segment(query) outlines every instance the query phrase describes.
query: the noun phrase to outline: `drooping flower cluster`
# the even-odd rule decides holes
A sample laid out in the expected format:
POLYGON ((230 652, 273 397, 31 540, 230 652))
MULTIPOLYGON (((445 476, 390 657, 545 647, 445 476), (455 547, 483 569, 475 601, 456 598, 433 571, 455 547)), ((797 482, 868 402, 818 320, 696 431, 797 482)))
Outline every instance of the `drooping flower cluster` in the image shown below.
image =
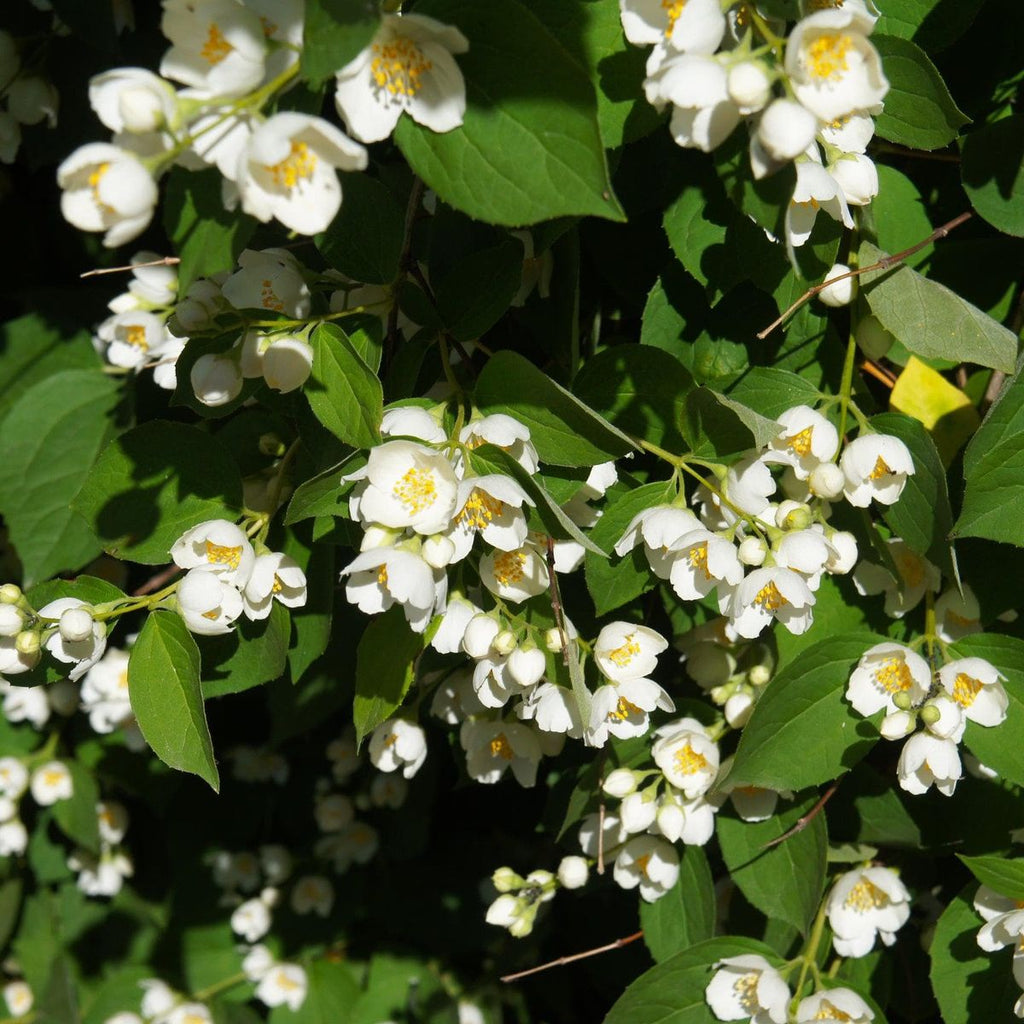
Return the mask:
POLYGON ((897 770, 900 787, 914 795, 924 794, 933 785, 946 796, 952 795, 963 772, 958 747, 969 721, 986 728, 999 726, 1007 716, 1008 699, 1001 682, 1003 675, 985 659, 971 657, 949 661, 934 673, 925 658, 901 644, 887 642, 874 645, 862 656, 847 685, 846 696, 857 712, 868 717, 882 711, 886 712, 879 727, 883 737, 892 741, 908 737, 901 751, 897 770), (920 721, 922 729, 915 731, 920 721))
POLYGON ((834 0, 826 6, 805 1, 801 5, 804 15, 784 37, 785 25, 763 17, 751 3, 720 4, 717 0, 619 0, 625 37, 635 45, 654 45, 647 63, 646 96, 658 110, 671 109, 670 131, 677 145, 711 151, 721 145, 744 119, 748 125, 750 163, 755 178, 763 178, 793 161, 796 171, 796 187, 786 214, 786 240, 790 253, 809 239, 817 212, 822 209, 849 228, 854 226, 849 207, 867 205, 878 191, 877 171, 865 151, 874 131, 873 116, 881 111, 889 86, 878 54, 869 39, 878 15, 869 0, 834 0))
POLYGON ((845 574, 857 561, 857 544, 853 535, 828 525, 831 503, 844 498, 855 507, 895 503, 914 468, 909 452, 898 438, 866 433, 847 444, 836 464, 839 444, 837 429, 820 413, 806 406, 795 406, 778 417, 780 431, 763 450, 750 453, 729 467, 716 493, 702 487, 695 494, 699 515, 680 505, 661 505, 642 511, 632 520, 614 550, 622 556, 642 542, 652 572, 668 582, 682 600, 693 601, 715 594, 732 636, 755 639, 774 619, 795 635, 805 632, 812 624, 815 593, 824 574, 845 574), (785 465, 782 486, 788 497, 777 503, 771 500, 778 487, 770 466, 785 465))
POLYGON ((125 880, 134 874, 134 865, 129 852, 121 845, 128 828, 129 820, 127 809, 118 801, 104 801, 97 805, 97 814, 100 843, 98 854, 81 848, 75 850, 68 859, 68 866, 77 873, 76 885, 89 897, 114 897, 121 889, 125 880))
POLYGON ((0 857, 24 854, 30 837, 19 812, 21 800, 27 792, 38 807, 48 807, 60 801, 71 799, 74 789, 71 773, 65 764, 58 760, 49 761, 38 766, 30 773, 23 759, 12 756, 2 756, 0 760, 0 857))
MULTIPOLYGON (((1013 946, 1012 971, 1014 979, 1019 987, 1024 990, 1024 903, 1001 894, 985 885, 980 885, 973 901, 974 908, 985 922, 978 932, 976 939, 978 946, 987 953, 995 952, 1007 946, 1013 946)), ((1024 992, 1023 990, 1012 1008, 1017 1017, 1024 1017, 1024 992)))
POLYGON ((6 31, 0 29, 0 163, 14 163, 21 141, 21 126, 38 124, 44 121, 52 128, 56 126, 59 103, 59 96, 52 82, 34 71, 23 69, 17 41, 6 31))
MULTIPOLYGON (((158 195, 155 179, 174 163, 193 170, 215 165, 223 176, 223 197, 228 209, 236 207, 264 222, 274 219, 293 231, 312 235, 328 227, 343 200, 337 171, 358 171, 367 167, 367 151, 328 120, 299 111, 281 110, 267 117, 261 109, 284 93, 296 78, 303 39, 304 5, 298 0, 163 0, 162 32, 170 42, 157 74, 142 68, 116 68, 91 79, 88 96, 95 114, 113 134, 111 143, 90 143, 73 152, 57 169, 65 218, 81 230, 105 232, 104 244, 115 247, 137 237, 150 223, 158 195)), ((469 49, 462 32, 423 16, 385 14, 375 38, 355 59, 337 71, 336 108, 355 136, 370 143, 389 136, 403 111, 436 132, 449 131, 461 125, 465 108, 465 85, 452 55, 469 49)), ((11 125, 1 121, 0 155, 17 148, 11 125)), ((18 108, 46 111, 42 98, 32 94, 18 108)), ((4 60, 4 40, 0 40, 0 66, 4 60)))

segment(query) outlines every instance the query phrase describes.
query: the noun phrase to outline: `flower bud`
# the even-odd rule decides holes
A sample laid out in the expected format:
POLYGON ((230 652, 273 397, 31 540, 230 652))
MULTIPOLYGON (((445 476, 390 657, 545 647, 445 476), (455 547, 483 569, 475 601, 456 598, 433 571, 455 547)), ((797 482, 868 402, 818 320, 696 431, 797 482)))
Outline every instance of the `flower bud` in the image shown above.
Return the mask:
POLYGON ((619 768, 613 770, 603 782, 602 789, 607 795, 618 798, 623 798, 632 793, 636 790, 636 779, 633 771, 627 768, 619 768))
POLYGON ((839 307, 847 305, 851 302, 856 292, 856 277, 847 277, 840 281, 830 284, 834 279, 850 272, 850 267, 841 263, 836 263, 826 274, 824 280, 826 286, 818 294, 819 300, 826 305, 832 307, 839 307))
POLYGON ((749 719, 754 706, 754 700, 752 694, 745 690, 740 690, 729 697, 724 706, 723 710, 726 720, 731 727, 738 729, 743 727, 749 719))
POLYGON ((525 880, 509 867, 501 867, 496 869, 492 876, 492 883, 498 892, 505 893, 520 889, 525 885, 525 880))
POLYGON ((393 547, 403 531, 376 525, 371 525, 365 529, 360 546, 360 552, 383 547, 393 547))
POLYGON ((828 462, 819 464, 812 470, 808 479, 808 484, 811 492, 816 496, 825 500, 834 500, 842 495, 845 483, 845 477, 841 469, 834 463, 828 462))
POLYGON ((145 133, 159 130, 165 119, 164 108, 159 96, 152 90, 140 86, 122 89, 118 98, 118 111, 122 119, 125 131, 132 133, 145 133))
POLYGON ((747 679, 750 684, 756 687, 760 687, 765 685, 771 680, 771 669, 768 665, 760 664, 751 667, 748 672, 747 679))
POLYGON ((767 552, 767 546, 761 538, 755 537, 748 537, 741 542, 737 551, 737 556, 740 562, 747 566, 758 567, 764 563, 767 552))
POLYGON ((901 739, 913 732, 916 726, 917 720, 916 713, 902 710, 886 714, 879 727, 880 734, 886 739, 892 741, 901 739))
POLYGON ((807 529, 813 520, 809 507, 804 503, 791 500, 781 502, 776 514, 777 525, 782 529, 794 531, 807 529))
POLYGON ((434 569, 442 569, 447 567, 451 562, 455 554, 455 546, 451 539, 440 535, 427 538, 423 543, 421 553, 424 560, 434 569))
POLYGON ((16 636, 23 628, 25 619, 21 612, 11 604, 0 604, 0 636, 16 636))
POLYGON ((575 889, 583 887, 587 883, 589 872, 589 867, 586 859, 580 856, 571 855, 563 858, 559 865, 557 872, 558 880, 562 887, 568 889, 575 889))
POLYGON ((912 699, 909 693, 901 691, 893 695, 892 700, 897 709, 904 711, 909 711, 912 706, 912 699))
POLYGON ((263 360, 263 376, 268 386, 281 393, 288 393, 302 386, 310 376, 313 359, 313 349, 303 338, 289 336, 275 340, 266 351, 263 360))
POLYGON ((78 684, 68 679, 64 679, 56 682, 47 688, 46 695, 51 707, 56 713, 65 717, 69 717, 77 711, 79 706, 79 689, 78 684))
POLYGON ((546 649, 554 653, 562 652, 563 646, 561 631, 557 628, 550 628, 545 633, 544 637, 546 649))
POLYGON ((492 645, 500 630, 499 624, 494 617, 482 613, 474 616, 468 623, 462 642, 463 648, 470 657, 479 659, 484 657, 490 652, 492 645))
POLYGON ((22 599, 23 594, 20 587, 14 584, 9 583, 0 586, 0 604, 18 604, 22 599))
POLYGON ((62 638, 68 642, 81 642, 92 636, 93 630, 93 618, 89 611, 83 607, 69 608, 62 613, 59 622, 59 628, 62 638))
POLYGON ((758 139, 766 152, 776 161, 789 161, 804 152, 813 141, 817 128, 817 117, 798 102, 787 99, 777 99, 770 104, 763 113, 758 129, 758 139))
POLYGON ((285 453, 286 447, 284 443, 276 433, 272 432, 268 432, 259 436, 258 443, 258 449, 261 454, 273 457, 280 457, 285 453))
POLYGON ((15 646, 19 654, 26 655, 31 655, 37 653, 40 648, 40 638, 38 632, 31 630, 27 630, 18 634, 16 639, 15 646))
POLYGON ((680 838, 685 822, 685 816, 683 810, 676 801, 662 801, 657 814, 656 820, 657 826, 662 835, 670 842, 676 842, 680 838))
POLYGON ((524 646, 515 648, 509 656, 507 666, 510 675, 519 686, 526 687, 532 686, 542 678, 546 667, 546 659, 544 653, 534 646, 524 646))
POLYGON ((516 638, 514 633, 507 629, 500 631, 493 639, 491 645, 497 653, 507 656, 511 654, 516 648, 516 638))
POLYGON ((243 384, 243 379, 237 363, 231 357, 212 354, 206 354, 197 359, 191 370, 190 379, 195 396, 201 403, 210 407, 216 407, 230 403, 240 394, 243 384))
POLYGON ((730 98, 743 115, 754 113, 762 109, 771 97, 771 83, 765 67, 760 61, 745 61, 734 65, 729 69, 727 77, 727 88, 730 98))
POLYGON ((941 717, 941 712, 939 708, 934 705, 934 703, 929 702, 920 709, 920 717, 925 725, 933 725, 937 723, 941 717))
POLYGON ((644 832, 654 823, 657 813, 657 801, 653 799, 645 799, 645 794, 640 792, 634 792, 624 797, 620 805, 619 815, 622 828, 627 832, 633 834, 644 832))

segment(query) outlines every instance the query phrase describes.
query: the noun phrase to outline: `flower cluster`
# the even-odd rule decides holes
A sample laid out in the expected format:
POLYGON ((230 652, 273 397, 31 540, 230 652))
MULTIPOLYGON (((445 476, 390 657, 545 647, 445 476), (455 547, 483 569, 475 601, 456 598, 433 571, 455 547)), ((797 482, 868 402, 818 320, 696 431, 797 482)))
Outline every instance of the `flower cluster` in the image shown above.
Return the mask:
POLYGON ((23 69, 17 41, 6 31, 0 29, 0 140, 0 163, 13 164, 21 143, 21 126, 38 124, 44 121, 52 128, 56 126, 59 103, 59 97, 54 84, 38 73, 23 69))
MULTIPOLYGON (((1003 895, 982 884, 978 889, 973 902, 974 908, 985 922, 977 934, 977 944, 984 952, 991 953, 1008 946, 1014 946, 1012 965, 1013 977, 1019 987, 1024 990, 1024 903, 1003 895)), ((1024 1017, 1024 991, 1013 1006, 1016 1017, 1024 1017)))
POLYGON ((926 660, 905 645, 885 641, 866 650, 852 674, 846 689, 846 697, 858 713, 867 716, 885 712, 879 728, 884 738, 891 740, 906 739, 896 768, 901 788, 914 795, 924 794, 933 784, 943 794, 951 797, 963 772, 958 747, 969 721, 983 727, 997 727, 1007 718, 1008 698, 1001 682, 1003 675, 985 659, 972 657, 948 661, 934 673, 926 660), (919 721, 923 728, 915 732, 919 721))
POLYGON ((251 620, 260 620, 269 616, 274 599, 288 607, 302 607, 306 601, 306 577, 300 566, 288 554, 266 551, 257 555, 248 537, 236 524, 223 520, 210 520, 191 528, 173 544, 170 554, 175 564, 188 571, 177 586, 177 608, 189 629, 199 635, 217 635, 227 633, 243 612, 251 620))
MULTIPOLYGON (((174 163, 193 170, 215 165, 222 174, 224 201, 265 222, 274 218, 290 230, 311 235, 325 229, 337 213, 343 196, 337 172, 363 170, 368 163, 366 149, 324 118, 286 109, 265 117, 261 110, 295 82, 303 39, 304 5, 296 0, 163 0, 162 31, 171 44, 156 73, 139 67, 115 68, 91 79, 89 101, 99 120, 114 134, 110 142, 89 143, 72 153, 57 170, 65 218, 84 231, 105 231, 104 244, 114 247, 137 237, 150 223, 158 195, 155 179, 174 163)), ((369 143, 389 136, 403 111, 436 132, 449 131, 461 125, 465 108, 465 84, 452 55, 469 49, 460 31, 423 16, 386 14, 369 45, 337 73, 335 107, 353 135, 369 143)), ((0 65, 5 53, 0 39, 0 65)))
POLYGON ((21 818, 20 805, 23 796, 28 792, 37 806, 48 807, 60 801, 71 799, 74 789, 72 776, 67 766, 59 760, 47 761, 30 772, 24 760, 13 756, 2 756, 0 760, 0 857, 24 854, 28 844, 28 832, 21 818))
POLYGON ((834 0, 826 6, 806 0, 800 5, 805 14, 784 37, 785 24, 764 17, 753 4, 697 0, 655 3, 650 0, 620 0, 621 19, 626 38, 635 45, 654 45, 647 63, 645 90, 648 101, 659 110, 671 109, 670 131, 677 145, 711 151, 723 143, 743 119, 748 123, 750 164, 755 178, 764 177, 793 162, 797 181, 785 219, 787 247, 791 253, 809 239, 819 209, 852 228, 851 206, 866 206, 878 192, 877 170, 865 151, 874 131, 873 115, 880 112, 889 86, 878 54, 869 39, 878 15, 869 0, 834 0))
POLYGON ((121 889, 125 879, 133 876, 134 868, 130 854, 121 845, 129 824, 128 812, 122 804, 116 801, 104 801, 97 805, 97 814, 100 845, 98 854, 81 848, 75 850, 68 860, 69 867, 77 873, 76 885, 86 895, 92 897, 114 897, 121 889))
POLYGON ((614 549, 621 556, 642 543, 652 572, 668 582, 681 600, 694 601, 716 594, 720 611, 728 617, 727 635, 755 639, 774 619, 795 635, 805 632, 812 624, 815 593, 824 574, 845 574, 857 561, 857 543, 852 534, 829 526, 830 503, 843 499, 856 507, 867 507, 873 501, 889 506, 897 501, 914 466, 906 446, 895 437, 863 433, 845 446, 839 459, 839 432, 822 413, 801 404, 778 416, 780 430, 765 449, 747 454, 729 468, 715 492, 701 486, 695 494, 699 515, 677 504, 649 508, 635 516, 614 549), (787 498, 777 503, 772 500, 778 486, 770 466, 785 465, 782 486, 787 498))

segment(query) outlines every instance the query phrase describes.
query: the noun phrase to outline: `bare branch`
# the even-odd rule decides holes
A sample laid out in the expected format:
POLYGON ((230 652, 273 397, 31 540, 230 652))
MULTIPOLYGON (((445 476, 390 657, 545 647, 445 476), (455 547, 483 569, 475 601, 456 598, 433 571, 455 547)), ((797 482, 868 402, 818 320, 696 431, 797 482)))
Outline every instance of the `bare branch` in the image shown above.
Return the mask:
POLYGON ((618 939, 610 943, 575 954, 559 958, 523 971, 501 977, 501 981, 509 983, 554 967, 562 966, 583 959, 606 952, 621 948, 641 938, 643 934, 642 930, 629 936, 618 939))
POLYGON ((835 792, 838 787, 838 780, 828 789, 808 813, 799 819, 796 824, 782 835, 764 844, 761 849, 766 850, 778 845, 794 835, 802 831, 823 809, 825 805, 835 792))
POLYGON ((142 268, 162 266, 172 266, 180 263, 180 257, 168 256, 156 260, 107 268, 97 268, 80 274, 80 278, 84 279, 89 277, 136 270, 142 268))

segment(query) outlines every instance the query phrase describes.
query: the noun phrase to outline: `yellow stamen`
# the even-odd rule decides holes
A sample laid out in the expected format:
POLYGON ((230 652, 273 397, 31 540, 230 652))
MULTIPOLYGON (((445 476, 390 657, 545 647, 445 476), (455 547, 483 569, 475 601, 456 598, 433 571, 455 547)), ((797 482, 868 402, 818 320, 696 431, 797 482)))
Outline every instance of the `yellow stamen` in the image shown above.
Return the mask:
POLYGON ((385 44, 377 44, 372 47, 373 56, 370 66, 371 77, 377 88, 385 90, 393 97, 400 100, 413 97, 420 90, 422 74, 431 70, 432 64, 412 41, 405 37, 397 37, 385 44))
POLYGON ((410 514, 417 515, 432 506, 437 499, 437 485, 431 472, 413 467, 406 471, 393 486, 392 493, 396 500, 405 507, 410 514))
POLYGON ((809 426, 798 433, 790 437, 785 440, 785 446, 799 456, 804 457, 810 454, 812 441, 813 430, 813 426, 809 426))
POLYGON ((753 603, 759 605, 767 611, 774 612, 790 603, 781 593, 778 589, 774 581, 769 581, 765 586, 761 588, 755 596, 753 603))
POLYGON ((634 865, 640 872, 643 876, 648 877, 648 867, 652 854, 645 854, 635 860, 634 865))
POLYGON ((636 641, 634 633, 630 633, 626 637, 621 645, 607 654, 607 658, 613 663, 620 668, 628 666, 634 657, 640 653, 640 644, 636 641))
POLYGON ((713 578, 708 569, 708 557, 707 542, 703 542, 690 549, 688 557, 689 562, 692 568, 701 572, 704 576, 705 580, 709 581, 713 578))
POLYGON ((500 517, 504 511, 504 503, 494 498, 480 489, 474 489, 463 508, 457 516, 457 522, 465 526, 469 530, 483 530, 496 518, 500 517))
POLYGON ((386 565, 381 565, 378 571, 377 578, 378 584, 386 589, 388 582, 388 574, 386 565))
POLYGON ((289 154, 285 159, 274 165, 264 165, 275 184, 290 190, 295 188, 299 182, 312 178, 318 161, 315 153, 311 151, 306 143, 292 141, 289 154))
POLYGON ((842 77, 842 72, 849 70, 847 55, 853 44, 852 37, 838 33, 824 33, 819 36, 807 47, 806 56, 809 74, 814 78, 824 80, 836 80, 842 77))
POLYGON ((955 677, 952 695, 954 700, 963 708, 970 708, 984 684, 979 680, 971 677, 964 673, 960 673, 955 677))
POLYGON ((200 56, 212 66, 215 66, 221 62, 235 49, 227 40, 216 23, 211 23, 206 41, 200 51, 200 56))
POLYGON ((843 1022, 847 1022, 853 1019, 851 1015, 843 1011, 826 999, 823 999, 821 1003, 818 1011, 815 1015, 814 1020, 830 1020, 843 1022))
POLYGON ((675 27, 676 22, 681 15, 682 11, 686 4, 687 0, 661 0, 661 6, 666 13, 667 23, 664 33, 666 38, 670 38, 675 27))
POLYGON ((756 971, 740 976, 734 983, 733 988, 739 1000, 741 1007, 752 1014, 757 1012, 759 1005, 756 995, 756 991, 760 975, 756 971))
POLYGON ((514 755, 511 747, 505 735, 502 733, 491 740, 489 746, 492 757, 500 757, 507 761, 511 761, 514 755))
POLYGON ((873 480, 878 480, 885 476, 895 475, 893 470, 886 464, 883 458, 879 455, 875 465, 868 479, 873 480))
POLYGON ((866 878, 862 878, 850 891, 844 901, 844 907, 861 914, 889 906, 889 898, 884 891, 879 888, 866 878))
POLYGON ((525 574, 526 555, 518 550, 510 552, 503 552, 497 555, 494 560, 494 577, 499 586, 508 586, 519 582, 525 574))
POLYGON ((688 740, 674 755, 674 759, 677 769, 681 774, 690 775, 706 770, 708 766, 708 761, 703 755, 693 749, 688 740))
POLYGON ((261 283, 261 292, 260 301, 263 308, 270 309, 279 312, 284 312, 284 304, 276 294, 273 288, 273 282, 269 279, 264 279, 261 283))
POLYGON ((617 704, 615 709, 609 713, 607 717, 609 721, 616 721, 620 722, 625 720, 632 715, 642 715, 644 711, 624 697, 619 697, 617 704))
POLYGON ((884 660, 874 674, 874 681, 889 694, 909 691, 913 683, 913 678, 908 666, 902 657, 894 657, 884 660))
POLYGON ((242 553, 242 546, 225 546, 217 545, 208 539, 205 546, 208 563, 216 565, 225 565, 232 570, 238 569, 242 553))
POLYGON ((139 325, 129 325, 125 330, 125 341, 130 345, 139 349, 143 352, 147 352, 149 348, 145 328, 139 325))

